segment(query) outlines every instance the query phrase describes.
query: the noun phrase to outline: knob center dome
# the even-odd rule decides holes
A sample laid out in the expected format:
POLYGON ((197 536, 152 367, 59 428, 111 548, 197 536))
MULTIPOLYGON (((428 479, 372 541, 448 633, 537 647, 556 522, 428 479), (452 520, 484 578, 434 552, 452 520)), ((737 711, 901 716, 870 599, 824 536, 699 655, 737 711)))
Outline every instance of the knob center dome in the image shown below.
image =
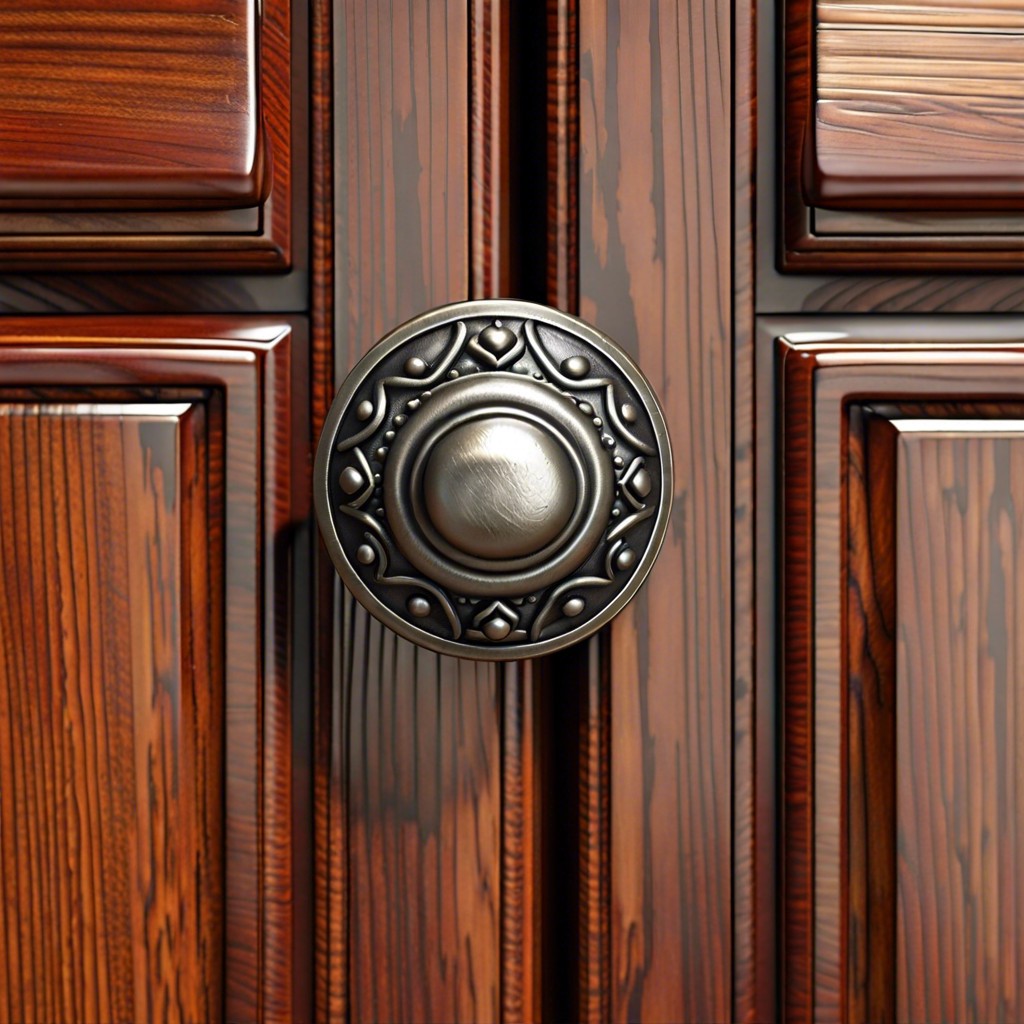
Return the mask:
POLYGON ((501 560, 533 555, 557 538, 569 523, 578 499, 577 481, 568 453, 554 436, 527 421, 507 416, 497 416, 461 424, 444 435, 431 450, 423 475, 423 492, 426 511, 436 531, 452 548, 478 558, 501 560))

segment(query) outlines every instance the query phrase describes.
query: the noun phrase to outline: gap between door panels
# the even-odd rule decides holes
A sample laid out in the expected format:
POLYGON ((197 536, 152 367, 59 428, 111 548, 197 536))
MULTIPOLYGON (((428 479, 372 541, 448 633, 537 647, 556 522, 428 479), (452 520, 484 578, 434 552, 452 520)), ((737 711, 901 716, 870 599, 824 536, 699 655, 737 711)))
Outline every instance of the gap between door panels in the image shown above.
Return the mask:
MULTIPOLYGON (((610 1016, 609 923, 609 714, 607 630, 589 640, 555 655, 502 667, 502 859, 503 865, 502 1018, 604 1021, 610 1016)), ((473 48, 470 89, 472 114, 471 247, 473 298, 501 296, 540 302, 576 315, 579 307, 578 226, 579 86, 577 0, 515 3, 510 0, 475 0, 471 8, 473 48)))

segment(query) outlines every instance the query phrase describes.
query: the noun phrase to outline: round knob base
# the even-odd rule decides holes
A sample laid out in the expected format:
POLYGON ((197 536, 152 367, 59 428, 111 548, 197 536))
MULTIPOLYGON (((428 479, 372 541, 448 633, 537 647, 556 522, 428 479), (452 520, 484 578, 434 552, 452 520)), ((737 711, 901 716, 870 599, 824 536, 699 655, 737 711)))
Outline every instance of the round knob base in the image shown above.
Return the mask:
POLYGON ((345 582, 367 608, 403 636, 438 652, 476 658, 503 659, 540 655, 584 638, 613 616, 634 595, 652 565, 664 537, 671 500, 671 462, 664 419, 646 380, 614 343, 578 319, 530 303, 498 300, 460 304, 432 311, 394 331, 359 363, 339 392, 326 421, 315 465, 315 506, 327 549, 345 582))

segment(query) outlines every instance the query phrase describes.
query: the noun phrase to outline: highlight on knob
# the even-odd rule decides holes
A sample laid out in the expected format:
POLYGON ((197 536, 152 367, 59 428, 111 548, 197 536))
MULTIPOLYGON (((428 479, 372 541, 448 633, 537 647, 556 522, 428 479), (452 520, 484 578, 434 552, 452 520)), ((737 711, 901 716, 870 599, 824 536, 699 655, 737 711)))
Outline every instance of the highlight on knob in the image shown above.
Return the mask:
POLYGON ((352 370, 331 407, 318 450, 315 474, 316 515, 333 563, 358 600, 398 633, 434 651, 476 658, 507 659, 545 653, 584 638, 614 616, 636 592, 654 561, 664 537, 671 500, 671 460, 664 419, 652 391, 638 369, 611 340, 578 319, 541 306, 509 299, 450 305, 423 315, 390 333, 352 370))

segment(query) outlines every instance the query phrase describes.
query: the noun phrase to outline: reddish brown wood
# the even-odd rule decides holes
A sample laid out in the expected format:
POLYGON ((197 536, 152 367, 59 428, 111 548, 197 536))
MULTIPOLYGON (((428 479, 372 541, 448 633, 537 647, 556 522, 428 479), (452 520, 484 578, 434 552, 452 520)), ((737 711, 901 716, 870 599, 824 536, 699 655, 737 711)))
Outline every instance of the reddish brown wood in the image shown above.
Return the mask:
POLYGON ((308 485, 294 446, 304 443, 303 364, 290 327, 278 320, 7 319, 0 343, 0 383, 11 409, 3 430, 21 449, 6 479, 24 484, 0 523, 5 560, 13 570, 2 598, 6 681, 2 689, 7 726, 0 736, 4 831, 25 836, 19 849, 4 842, 5 874, 16 885, 16 903, 4 903, 6 1014, 13 1019, 128 1017, 147 1020, 173 1012, 240 1019, 281 1019, 305 1005, 295 981, 293 913, 304 891, 292 868, 290 612, 284 591, 290 527, 307 514, 308 485), (29 571, 25 550, 38 577, 35 589, 12 585, 29 571), (146 415, 150 403, 189 406, 181 412, 146 415), (30 970, 25 969, 25 943, 40 947, 30 970), (46 700, 25 684, 50 679, 46 700))
POLYGON ((949 415, 944 434, 926 433, 905 419, 897 442, 897 501, 898 653, 896 677, 896 841, 900 850, 895 959, 895 1019, 906 1021, 1019 1019, 1024 976, 1024 798, 1019 785, 1024 757, 1024 709, 1019 684, 1024 664, 1021 636, 1024 619, 1024 581, 1019 553, 1024 532, 1024 453, 1020 418, 1024 406, 985 411, 979 422, 956 421, 975 410, 949 408, 920 410, 932 422, 949 415))
POLYGON ((254 0, 222 0, 204 5, 153 0, 129 10, 114 11, 98 0, 76 0, 70 3, 36 0, 26 8, 0 13, 0 59, 6 71, 0 87, 0 204, 40 205, 43 209, 71 201, 121 209, 140 201, 151 209, 179 205, 252 206, 258 201, 262 187, 263 145, 255 75, 257 12, 254 0))
MULTIPOLYGON (((954 31, 976 23, 996 33, 997 45, 1014 47, 1000 22, 1020 18, 1012 9, 986 4, 982 10, 945 2, 903 5, 855 5, 818 0, 785 0, 782 179, 781 186, 783 236, 780 257, 782 269, 807 272, 884 271, 957 272, 1012 271, 1024 265, 1024 231, 1018 226, 993 230, 963 219, 957 208, 985 208, 1005 214, 1019 206, 1014 135, 999 126, 1019 115, 1006 75, 1017 75, 1012 59, 968 85, 979 61, 960 59, 978 41, 978 34, 954 31), (882 207, 883 213, 847 214, 839 225, 814 203, 854 207, 882 207), (867 142, 854 160, 838 155, 853 135, 847 122, 852 116, 867 142), (893 179, 915 141, 909 136, 927 136, 928 162, 919 151, 910 170, 893 179), (907 51, 900 48, 926 25, 941 22, 940 30, 907 51), (937 211, 922 228, 906 221, 906 211, 924 207, 937 211), (854 27, 877 19, 881 27, 872 35, 854 27), (936 123, 944 116, 947 130, 933 133, 920 125, 936 123), (905 56, 903 77, 894 63, 893 47, 905 56), (909 112, 922 106, 939 112, 924 119, 909 112), (990 96, 990 105, 980 113, 974 94, 990 96), (816 139, 825 150, 825 162, 816 169, 816 139), (963 163, 976 160, 990 166, 990 173, 963 163), (871 90, 870 104, 856 92, 863 87, 871 90), (882 62, 877 74, 868 67, 873 59, 882 62), (971 95, 961 100, 954 98, 957 90, 971 95), (900 22, 912 31, 894 31, 900 22), (824 22, 817 38, 814 25, 824 22), (856 53, 840 55, 852 45, 856 53), (934 52, 932 68, 927 55, 934 52)), ((982 48, 987 60, 993 47, 982 48)))
MULTIPOLYGON (((338 577, 319 545, 315 546, 312 592, 315 625, 313 670, 312 809, 314 884, 313 888, 312 927, 315 1020, 343 1021, 347 1019, 347 894, 348 886, 343 789, 337 774, 344 763, 345 752, 341 742, 340 703, 334 682, 334 654, 340 606, 338 577)), ((311 222, 310 362, 312 438, 317 439, 334 393, 334 286, 333 41, 333 4, 328 0, 318 0, 310 6, 311 165, 312 169, 311 222)))
POLYGON ((801 1021, 814 1019, 811 969, 813 950, 813 904, 810 890, 813 858, 813 778, 813 741, 810 728, 813 672, 812 666, 811 597, 813 562, 812 513, 814 489, 813 466, 814 453, 812 395, 813 355, 780 346, 781 373, 783 384, 781 407, 783 430, 781 443, 786 472, 781 511, 785 525, 782 555, 785 589, 780 618, 784 679, 783 698, 783 809, 785 825, 783 840, 781 874, 784 901, 782 1006, 786 1020, 801 1021))
POLYGON ((537 736, 537 704, 540 686, 552 684, 551 678, 543 679, 544 665, 540 662, 529 661, 504 665, 500 674, 503 709, 501 725, 502 742, 501 771, 502 782, 501 925, 501 1019, 506 1022, 541 1019, 541 972, 545 954, 542 938, 541 905, 541 825, 540 814, 542 782, 537 736))
POLYGON ((0 89, 0 269, 283 269, 291 261, 292 209, 291 11, 288 0, 268 0, 258 7, 249 0, 221 0, 215 5, 150 0, 139 10, 113 12, 97 0, 78 0, 72 5, 42 0, 0 17, 0 52, 8 72, 0 89))
POLYGON ((1020 142, 1024 105, 1021 99, 1024 14, 1008 6, 968 8, 959 0, 902 6, 864 5, 818 0, 816 7, 813 147, 808 198, 813 205, 842 209, 1015 209, 1024 197, 1024 154, 1020 142))
POLYGON ((424 654, 348 603, 357 642, 347 646, 345 678, 348 797, 350 948, 360 954, 351 957, 351 1003, 353 1017, 370 1020, 495 1021, 500 1013, 501 816, 500 693, 493 670, 424 654))
POLYGON ((777 832, 775 661, 771 650, 774 629, 771 574, 757 571, 759 557, 772 557, 773 542, 765 543, 765 528, 760 527, 772 505, 760 496, 759 466, 764 461, 760 449, 771 452, 771 429, 757 399, 758 361, 770 365, 770 354, 755 343, 756 105, 756 4, 744 0, 734 4, 733 37, 734 124, 733 149, 733 319, 734 339, 732 373, 733 415, 732 547, 733 767, 732 905, 733 1020, 754 1024, 777 1017, 776 988, 778 937, 775 920, 777 885, 775 848, 777 832))
POLYGON ((848 664, 846 706, 848 854, 847 925, 849 948, 847 972, 848 1020, 883 1022, 895 1020, 893 998, 896 957, 896 834, 895 830, 896 618, 895 428, 885 413, 858 404, 850 406, 847 455, 845 627, 848 664))
POLYGON ((731 158, 732 86, 730 71, 731 9, 711 1, 684 5, 580 3, 580 200, 581 312, 635 355, 664 401, 675 458, 676 509, 662 553, 643 592, 613 623, 611 631, 611 788, 612 1012, 614 1019, 723 1020, 732 1016, 731 585, 731 183, 721 175, 731 158))
MULTIPOLYGON (((493 1020, 501 1014, 503 990, 513 998, 510 979, 502 976, 502 940, 527 906, 503 903, 511 877, 502 842, 514 861, 511 836, 502 824, 502 795, 528 791, 528 779, 503 774, 528 750, 502 738, 502 719, 507 707, 496 667, 436 658, 393 636, 351 603, 346 603, 344 645, 338 653, 341 706, 332 713, 335 757, 329 806, 344 822, 327 826, 327 838, 346 845, 333 856, 348 863, 330 867, 331 922, 343 915, 348 897, 347 964, 331 950, 328 988, 335 1007, 346 999, 352 1019, 493 1020)), ((334 7, 344 79, 338 85, 335 131, 338 164, 346 169, 336 196, 338 301, 336 363, 340 371, 391 327, 430 306, 467 297, 471 290, 470 236, 483 228, 471 220, 469 129, 471 37, 466 4, 381 5, 353 0, 334 7)), ((524 973, 522 995, 530 1006, 524 973)))
POLYGON ((135 407, 82 388, 79 403, 3 393, 1 412, 0 563, 6 584, 0 595, 0 828, 4 834, 0 910, 0 961, 5 965, 0 1014, 5 1020, 148 1019, 164 1013, 187 1018, 217 1016, 223 995, 224 878, 222 797, 224 677, 218 635, 223 631, 223 608, 209 596, 220 591, 223 569, 219 496, 209 488, 208 467, 219 460, 219 425, 210 422, 209 395, 199 391, 135 407))
POLYGON ((1012 677, 1012 648, 997 639, 1020 631, 1011 565, 1015 518, 1008 481, 1024 387, 1024 342, 1010 323, 998 332, 978 321, 945 329, 932 346, 920 346, 921 329, 904 324, 840 346, 800 339, 783 342, 785 494, 785 776, 786 812, 784 1005, 789 1019, 819 1021, 1013 1017, 1011 1002, 1020 974, 1018 887, 1020 814, 1006 785, 1020 726, 1011 702, 996 715, 989 698, 1011 700, 1000 680, 1012 677))
POLYGON ((310 161, 312 170, 311 193, 311 291, 309 309, 313 412, 312 416, 314 437, 318 435, 335 392, 334 381, 334 227, 333 80, 332 51, 333 9, 329 0, 315 0, 310 9, 311 66, 310 71, 311 106, 310 161))
POLYGON ((610 723, 611 689, 608 636, 607 630, 587 644, 583 651, 585 659, 579 668, 587 672, 580 695, 578 770, 579 774, 579 819, 578 842, 579 906, 577 932, 579 964, 579 1006, 576 1020, 588 1022, 600 1022, 610 1020, 612 1001, 611 941, 611 850, 610 723))
POLYGON ((338 376, 378 338, 400 322, 438 303, 465 299, 469 293, 469 194, 468 155, 469 121, 467 59, 469 44, 467 12, 457 3, 399 4, 392 9, 362 0, 346 0, 333 11, 342 50, 335 56, 345 75, 336 83, 335 160, 346 170, 335 193, 337 306, 335 358, 338 376), (392 68, 393 74, 379 75, 379 68, 392 68))
POLYGON ((922 315, 935 312, 968 314, 1011 313, 1024 311, 1024 279, 1016 275, 950 275, 926 277, 904 274, 886 277, 846 273, 841 276, 821 279, 815 278, 799 303, 800 310, 809 313, 902 313, 922 315))

